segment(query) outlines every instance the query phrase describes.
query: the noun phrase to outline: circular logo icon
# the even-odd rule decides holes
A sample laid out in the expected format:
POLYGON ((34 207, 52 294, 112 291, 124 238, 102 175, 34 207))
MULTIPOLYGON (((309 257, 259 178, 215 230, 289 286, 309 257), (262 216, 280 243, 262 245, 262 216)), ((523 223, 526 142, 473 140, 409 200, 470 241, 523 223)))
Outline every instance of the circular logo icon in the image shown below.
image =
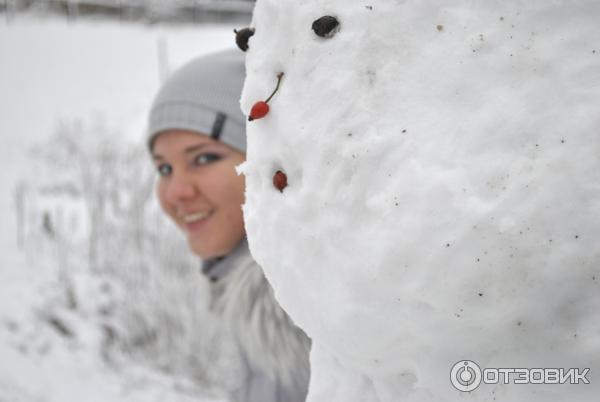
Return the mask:
POLYGON ((460 391, 465 392, 469 392, 475 390, 480 384, 482 380, 482 372, 479 366, 475 362, 468 360, 463 360, 458 362, 451 368, 450 379, 453 386, 460 391))

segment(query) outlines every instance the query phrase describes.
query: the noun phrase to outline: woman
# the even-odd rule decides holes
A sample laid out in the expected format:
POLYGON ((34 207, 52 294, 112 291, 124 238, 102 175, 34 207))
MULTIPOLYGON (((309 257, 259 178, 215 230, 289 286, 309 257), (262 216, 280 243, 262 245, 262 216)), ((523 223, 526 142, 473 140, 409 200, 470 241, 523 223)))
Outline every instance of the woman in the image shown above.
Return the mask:
POLYGON ((244 177, 236 174, 235 167, 245 160, 245 119, 240 110, 239 99, 245 75, 243 53, 236 51, 227 51, 196 59, 173 74, 156 96, 149 117, 149 145, 159 177, 157 192, 162 209, 185 234, 191 251, 203 260, 203 272, 211 282, 211 307, 233 332, 237 340, 246 372, 242 386, 232 396, 233 401, 264 402, 299 402, 305 400, 308 386, 308 353, 310 342, 304 333, 293 324, 274 299, 272 290, 259 267, 251 257, 246 239, 241 205, 244 201, 244 177))

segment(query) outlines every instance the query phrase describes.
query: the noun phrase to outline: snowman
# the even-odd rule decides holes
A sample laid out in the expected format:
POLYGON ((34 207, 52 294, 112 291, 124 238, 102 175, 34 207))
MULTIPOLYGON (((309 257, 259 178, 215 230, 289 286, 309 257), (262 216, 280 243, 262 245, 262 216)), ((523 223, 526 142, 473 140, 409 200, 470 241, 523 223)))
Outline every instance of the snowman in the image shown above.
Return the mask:
POLYGON ((310 401, 346 402, 431 401, 593 401, 600 391, 600 112, 600 2, 593 0, 561 1, 372 0, 368 1, 316 0, 258 0, 245 44, 247 48, 247 78, 241 100, 242 110, 249 116, 247 161, 238 168, 246 177, 245 221, 251 252, 264 271, 284 309, 312 339, 310 401), (579 384, 547 384, 529 375, 577 368, 579 384))

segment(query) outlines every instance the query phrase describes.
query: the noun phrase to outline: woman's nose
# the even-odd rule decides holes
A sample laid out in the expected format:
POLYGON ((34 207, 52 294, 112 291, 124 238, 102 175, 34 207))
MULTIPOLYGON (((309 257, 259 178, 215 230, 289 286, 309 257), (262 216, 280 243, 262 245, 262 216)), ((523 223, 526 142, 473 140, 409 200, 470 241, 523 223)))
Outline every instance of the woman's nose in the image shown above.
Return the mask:
POLYGON ((193 176, 186 172, 173 172, 170 178, 167 189, 167 197, 173 202, 184 201, 192 199, 198 195, 199 191, 198 186, 193 176))

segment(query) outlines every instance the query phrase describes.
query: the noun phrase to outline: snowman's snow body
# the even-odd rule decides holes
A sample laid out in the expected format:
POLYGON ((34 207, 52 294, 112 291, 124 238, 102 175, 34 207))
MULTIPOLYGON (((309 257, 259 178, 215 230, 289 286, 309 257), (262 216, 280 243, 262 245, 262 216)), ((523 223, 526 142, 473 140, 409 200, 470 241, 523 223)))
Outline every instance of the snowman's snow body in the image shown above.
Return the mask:
POLYGON ((278 72, 285 72, 279 90, 270 101, 270 112, 263 118, 249 123, 247 161, 241 168, 247 179, 245 218, 251 252, 264 269, 280 303, 313 340, 310 401, 452 401, 468 396, 475 400, 536 401, 589 400, 600 391, 600 95, 600 3, 596 1, 497 1, 385 0, 361 1, 257 0, 252 26, 256 29, 247 53, 247 76, 241 108, 248 113, 255 101, 264 100, 276 85, 278 72), (468 395, 454 389, 449 380, 451 365, 462 359, 474 360, 483 367, 590 367, 589 385, 483 385, 468 395), (311 28, 313 21, 324 15, 335 16, 341 24, 331 38, 318 37, 311 28), (287 175, 287 186, 281 192, 273 186, 273 176, 279 169, 287 175))

